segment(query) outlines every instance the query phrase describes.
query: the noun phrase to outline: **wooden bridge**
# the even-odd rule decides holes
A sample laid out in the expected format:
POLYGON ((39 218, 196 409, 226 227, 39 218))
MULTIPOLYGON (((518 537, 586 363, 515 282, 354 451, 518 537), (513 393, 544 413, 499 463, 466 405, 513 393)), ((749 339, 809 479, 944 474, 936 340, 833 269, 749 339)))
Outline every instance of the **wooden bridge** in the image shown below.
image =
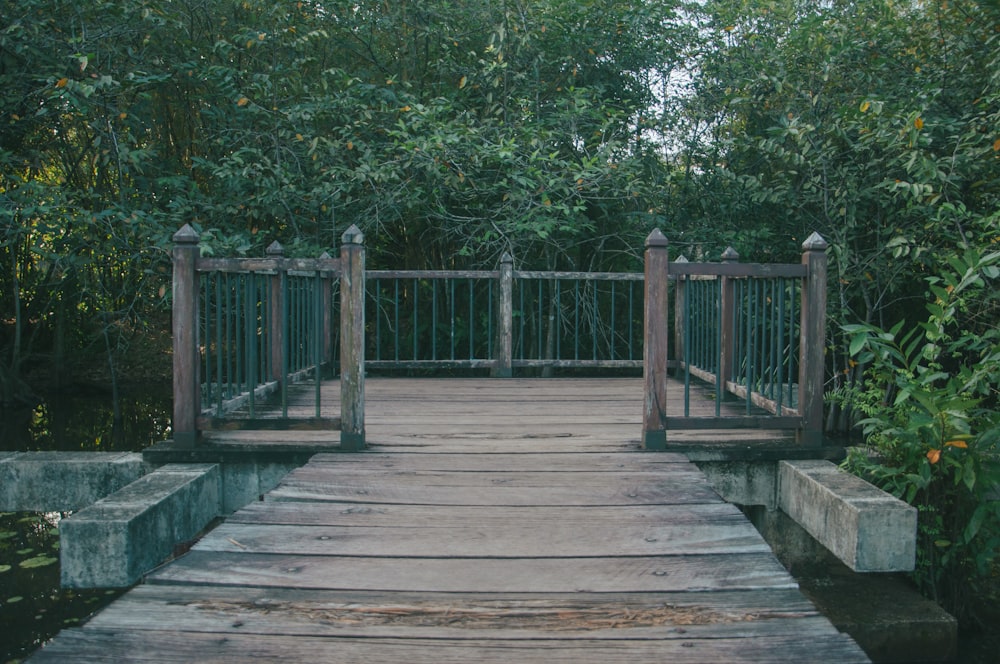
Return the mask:
POLYGON ((195 233, 187 227, 175 236, 174 331, 175 390, 174 446, 179 452, 211 454, 291 450, 313 456, 259 501, 249 504, 80 628, 64 631, 31 661, 96 661, 576 662, 864 662, 865 654, 816 611, 741 512, 720 498, 683 449, 819 450, 825 296, 825 243, 815 235, 804 244, 801 265, 743 265, 732 251, 719 263, 669 262, 666 239, 656 231, 648 239, 644 274, 534 273, 515 270, 509 256, 495 272, 366 272, 361 234, 349 229, 339 258, 289 259, 274 245, 263 259, 202 258, 195 233), (370 378, 367 369, 484 368, 500 378, 370 378), (549 368, 642 369, 644 377, 587 379, 514 377, 519 371, 549 368))
MULTIPOLYGON (((678 453, 644 451, 639 428, 644 385, 642 379, 448 379, 370 379, 367 384, 368 451, 362 454, 319 453, 261 500, 246 506, 198 542, 191 551, 157 571, 80 628, 66 630, 32 657, 32 662, 180 661, 453 662, 868 662, 851 638, 837 632, 798 591, 797 586, 738 508, 722 501, 687 457, 678 453)), ((329 431, 207 431, 205 446, 278 444, 329 447, 329 431)), ((292 395, 287 406, 292 418, 313 408, 309 389, 301 400, 292 395)), ((733 434, 748 444, 788 434, 744 431, 733 434)), ((323 384, 322 401, 339 403, 339 382, 323 384)), ((705 440, 704 430, 677 434, 692 443, 705 440)), ((714 413, 714 400, 702 397, 696 407, 714 413)), ((667 410, 683 411, 680 397, 667 410)))

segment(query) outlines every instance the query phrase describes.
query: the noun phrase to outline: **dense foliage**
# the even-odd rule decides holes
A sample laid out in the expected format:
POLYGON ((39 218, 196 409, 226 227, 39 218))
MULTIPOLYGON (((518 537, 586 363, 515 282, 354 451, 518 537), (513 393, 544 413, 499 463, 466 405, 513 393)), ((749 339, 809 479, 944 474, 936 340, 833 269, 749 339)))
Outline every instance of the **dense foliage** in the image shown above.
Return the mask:
POLYGON ((864 387, 842 391, 839 395, 868 415, 860 423, 868 437, 869 447, 856 449, 848 459, 848 467, 919 508, 917 582, 927 593, 964 619, 972 610, 967 598, 979 578, 988 578, 1000 554, 1000 498, 995 494, 1000 483, 1000 417, 995 394, 1000 382, 1000 327, 977 328, 962 319, 994 297, 1000 277, 1000 250, 982 256, 971 250, 951 259, 940 275, 928 278, 930 292, 924 319, 907 329, 903 320, 888 331, 864 323, 843 326, 851 338, 851 354, 869 368, 864 387))
POLYGON ((31 360, 52 352, 56 368, 75 348, 100 348, 112 362, 133 333, 149 322, 163 298, 170 235, 186 222, 197 225, 210 251, 256 252, 275 238, 303 254, 332 247, 348 224, 365 230, 373 266, 413 268, 495 264, 502 251, 511 251, 523 267, 615 268, 635 257, 650 227, 666 170, 654 132, 643 129, 659 82, 678 66, 693 28, 676 15, 673 3, 443 0, 395 3, 162 0, 69 3, 58 0, 29 0, 7 8, 0 36, 0 198, 0 261, 3 265, 2 397, 7 402, 25 387, 19 379, 31 360))

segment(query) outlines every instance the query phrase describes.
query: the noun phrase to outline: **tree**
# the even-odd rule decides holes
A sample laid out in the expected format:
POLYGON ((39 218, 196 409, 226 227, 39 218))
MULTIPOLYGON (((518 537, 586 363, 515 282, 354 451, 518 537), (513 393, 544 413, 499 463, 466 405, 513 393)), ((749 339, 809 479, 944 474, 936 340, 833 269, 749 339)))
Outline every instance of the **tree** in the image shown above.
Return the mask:
POLYGON ((76 348, 101 348, 115 367, 132 335, 161 319, 170 235, 185 222, 202 230, 204 251, 256 252, 279 237, 290 251, 313 254, 333 247, 343 228, 357 223, 367 234, 372 264, 418 268, 490 264, 511 250, 523 266, 606 268, 635 261, 642 239, 663 211, 669 169, 658 156, 661 140, 647 121, 658 77, 677 65, 687 29, 673 3, 435 0, 419 3, 160 0, 127 3, 111 0, 76 5, 50 0, 28 0, 11 8, 0 41, 0 82, 8 92, 0 102, 0 251, 3 310, 13 312, 0 331, 5 401, 25 389, 21 375, 52 350, 54 368, 76 348))
MULTIPOLYGON (((995 31, 997 8, 977 1, 889 3, 875 0, 811 3, 787 1, 750 4, 737 0, 706 2, 701 24, 705 40, 691 109, 706 118, 701 125, 710 139, 688 144, 698 165, 696 216, 711 214, 752 241, 778 236, 804 237, 812 229, 820 232, 831 242, 832 323, 867 322, 889 329, 921 295, 923 278, 950 254, 992 242, 998 198, 998 66, 1000 49, 995 31)), ((857 379, 859 370, 846 353, 847 341, 835 329, 831 338, 831 375, 836 384, 857 379)))

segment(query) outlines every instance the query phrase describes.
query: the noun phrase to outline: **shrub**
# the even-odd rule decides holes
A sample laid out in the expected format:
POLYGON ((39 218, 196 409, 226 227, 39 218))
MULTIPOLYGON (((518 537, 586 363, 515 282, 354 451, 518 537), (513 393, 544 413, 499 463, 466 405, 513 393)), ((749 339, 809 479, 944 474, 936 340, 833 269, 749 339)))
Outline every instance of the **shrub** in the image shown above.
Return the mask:
POLYGON ((843 329, 849 335, 851 356, 866 368, 864 386, 836 395, 866 416, 858 424, 865 433, 867 448, 851 451, 846 467, 918 508, 918 558, 913 580, 926 593, 960 618, 970 618, 968 597, 977 579, 988 575, 1000 545, 1000 460, 997 455, 1000 448, 1000 334, 994 318, 981 325, 983 308, 995 313, 996 286, 1000 272, 1000 252, 986 254, 970 250, 949 258, 940 275, 927 279, 931 300, 926 306, 927 318, 909 329, 904 321, 886 331, 870 325, 846 325, 843 329))

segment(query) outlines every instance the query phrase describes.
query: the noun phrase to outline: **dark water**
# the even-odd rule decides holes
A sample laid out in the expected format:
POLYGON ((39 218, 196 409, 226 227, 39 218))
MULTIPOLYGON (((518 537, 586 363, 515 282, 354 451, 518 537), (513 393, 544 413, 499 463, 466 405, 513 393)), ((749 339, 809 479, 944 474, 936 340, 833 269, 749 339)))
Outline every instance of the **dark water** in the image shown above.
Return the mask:
POLYGON ((111 393, 97 388, 82 387, 73 392, 46 395, 36 408, 21 407, 0 410, 0 451, 26 451, 47 450, 70 451, 138 451, 167 437, 170 421, 172 402, 170 386, 142 386, 123 386, 120 402, 121 419, 116 425, 111 393))
MULTIPOLYGON (((76 591, 60 589, 58 524, 66 513, 0 513, 0 664, 20 661, 64 627, 74 626, 119 595, 119 591, 76 591)), ((132 386, 124 389, 120 405, 120 419, 116 424, 110 392, 84 387, 74 393, 50 395, 37 407, 0 410, 0 451, 138 451, 168 436, 172 401, 169 386, 132 386)))

